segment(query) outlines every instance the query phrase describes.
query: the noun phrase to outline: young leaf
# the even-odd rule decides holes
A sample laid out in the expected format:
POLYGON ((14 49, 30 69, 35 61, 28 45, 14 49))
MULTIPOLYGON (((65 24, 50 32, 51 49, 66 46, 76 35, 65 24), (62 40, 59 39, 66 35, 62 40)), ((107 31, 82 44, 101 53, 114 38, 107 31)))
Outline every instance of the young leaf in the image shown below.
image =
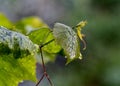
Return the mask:
MULTIPOLYGON (((49 28, 41 28, 37 30, 34 30, 28 35, 33 42, 37 44, 40 44, 41 45, 50 41, 50 40, 54 39, 53 34, 50 30, 49 28)), ((49 53, 58 53, 61 49, 62 48, 58 45, 57 45, 55 41, 53 41, 43 47, 43 50, 49 53)))
POLYGON ((67 56, 68 61, 66 62, 68 63, 76 58, 78 58, 82 59, 82 56, 80 52, 80 46, 77 35, 71 27, 65 25, 60 23, 56 23, 54 26, 53 30, 53 34, 57 43, 60 45, 61 45, 61 46, 64 50, 67 56))
POLYGON ((82 27, 84 27, 86 25, 87 21, 80 21, 82 22, 78 23, 76 27, 78 36, 81 41, 83 42, 84 46, 83 50, 87 49, 86 48, 86 44, 83 38, 84 34, 81 33, 82 27))

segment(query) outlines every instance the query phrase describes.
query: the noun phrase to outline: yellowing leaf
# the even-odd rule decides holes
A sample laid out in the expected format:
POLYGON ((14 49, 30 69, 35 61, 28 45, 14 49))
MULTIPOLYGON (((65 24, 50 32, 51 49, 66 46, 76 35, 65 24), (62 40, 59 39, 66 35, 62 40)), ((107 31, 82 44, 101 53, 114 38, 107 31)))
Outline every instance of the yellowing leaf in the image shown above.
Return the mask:
POLYGON ((87 23, 87 21, 82 21, 80 22, 75 26, 81 28, 85 26, 87 23))
POLYGON ((82 27, 84 27, 85 26, 87 22, 86 21, 82 21, 76 25, 77 32, 78 36, 83 43, 84 43, 84 47, 83 50, 86 49, 86 44, 83 38, 84 34, 81 33, 82 27))

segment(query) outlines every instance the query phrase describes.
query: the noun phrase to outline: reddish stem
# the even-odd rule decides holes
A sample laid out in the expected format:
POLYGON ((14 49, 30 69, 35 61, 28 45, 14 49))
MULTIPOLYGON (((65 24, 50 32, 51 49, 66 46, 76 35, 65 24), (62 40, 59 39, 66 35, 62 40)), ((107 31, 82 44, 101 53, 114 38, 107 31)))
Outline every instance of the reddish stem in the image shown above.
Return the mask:
POLYGON ((49 77, 46 71, 45 65, 43 57, 42 47, 43 47, 53 41, 55 40, 53 39, 48 42, 40 46, 39 47, 41 55, 42 65, 44 73, 43 74, 39 81, 37 82, 36 86, 38 86, 40 84, 44 77, 46 77, 48 81, 51 86, 55 86, 52 84, 52 82, 49 77))

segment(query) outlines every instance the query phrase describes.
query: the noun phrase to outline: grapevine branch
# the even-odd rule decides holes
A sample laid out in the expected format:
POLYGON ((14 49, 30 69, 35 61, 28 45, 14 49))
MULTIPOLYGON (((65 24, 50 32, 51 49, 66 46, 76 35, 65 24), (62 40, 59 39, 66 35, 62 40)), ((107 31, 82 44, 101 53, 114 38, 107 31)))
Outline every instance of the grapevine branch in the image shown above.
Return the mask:
POLYGON ((44 77, 46 77, 48 81, 51 86, 54 86, 50 78, 49 79, 49 75, 47 74, 45 65, 43 57, 42 47, 43 47, 48 44, 52 42, 53 41, 55 40, 53 39, 48 42, 44 44, 40 45, 39 46, 40 51, 41 55, 42 64, 43 70, 44 71, 42 76, 38 82, 37 82, 36 86, 38 86, 40 84, 44 77))

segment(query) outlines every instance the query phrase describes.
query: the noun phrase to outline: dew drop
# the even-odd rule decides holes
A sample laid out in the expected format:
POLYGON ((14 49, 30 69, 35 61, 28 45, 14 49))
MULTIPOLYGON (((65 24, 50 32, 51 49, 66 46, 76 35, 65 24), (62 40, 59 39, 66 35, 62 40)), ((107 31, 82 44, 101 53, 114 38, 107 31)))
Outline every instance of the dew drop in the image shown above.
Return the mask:
POLYGON ((81 52, 79 58, 81 61, 82 57, 81 52))
POLYGON ((64 57, 67 58, 67 56, 64 57))
POLYGON ((25 81, 21 80, 20 83, 23 83, 25 81))

